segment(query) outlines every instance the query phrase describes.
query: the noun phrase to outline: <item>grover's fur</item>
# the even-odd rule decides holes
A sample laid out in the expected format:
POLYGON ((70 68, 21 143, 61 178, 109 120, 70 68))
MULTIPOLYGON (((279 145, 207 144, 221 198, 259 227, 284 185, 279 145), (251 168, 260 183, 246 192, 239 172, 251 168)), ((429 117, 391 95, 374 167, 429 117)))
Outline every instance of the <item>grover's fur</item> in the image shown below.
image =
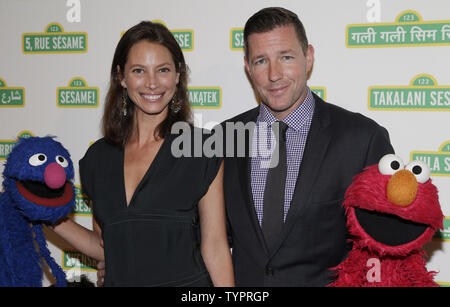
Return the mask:
POLYGON ((0 286, 42 286, 43 273, 41 268, 44 259, 50 268, 56 280, 56 286, 66 286, 65 273, 50 255, 42 228, 43 223, 52 224, 69 213, 75 203, 75 195, 72 180, 74 176, 73 165, 68 152, 62 145, 51 137, 31 137, 24 139, 20 139, 11 152, 8 157, 3 174, 3 181, 4 191, 0 195, 0 286), (46 186, 46 179, 44 175, 48 166, 53 163, 59 164, 52 166, 64 170, 65 176, 64 186, 56 192, 46 186), (35 195, 35 191, 28 189, 32 185, 40 190, 39 195, 35 195), (39 159, 33 159, 38 154, 43 154, 39 159))

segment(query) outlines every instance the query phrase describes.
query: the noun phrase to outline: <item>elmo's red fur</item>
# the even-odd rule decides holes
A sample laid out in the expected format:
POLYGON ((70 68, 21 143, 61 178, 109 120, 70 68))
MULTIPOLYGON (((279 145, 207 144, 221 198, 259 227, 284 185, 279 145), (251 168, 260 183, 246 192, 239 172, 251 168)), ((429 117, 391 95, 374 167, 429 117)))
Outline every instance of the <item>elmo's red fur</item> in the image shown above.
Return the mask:
POLYGON ((347 216, 347 224, 353 245, 352 249, 347 258, 335 268, 337 279, 329 286, 367 286, 371 287, 396 286, 439 286, 433 280, 434 272, 428 272, 425 266, 424 253, 422 249, 423 245, 431 239, 437 229, 442 228, 443 215, 439 204, 437 190, 430 179, 424 183, 417 183, 417 194, 414 201, 407 206, 401 206, 394 204, 389 200, 386 192, 388 183, 392 176, 379 173, 378 164, 365 169, 365 171, 355 177, 353 182, 346 192, 343 206, 347 216), (400 245, 389 245, 377 241, 369 235, 361 225, 355 212, 355 208, 363 209, 369 212, 378 212, 393 215, 405 220, 426 225, 426 230, 414 240, 400 245))

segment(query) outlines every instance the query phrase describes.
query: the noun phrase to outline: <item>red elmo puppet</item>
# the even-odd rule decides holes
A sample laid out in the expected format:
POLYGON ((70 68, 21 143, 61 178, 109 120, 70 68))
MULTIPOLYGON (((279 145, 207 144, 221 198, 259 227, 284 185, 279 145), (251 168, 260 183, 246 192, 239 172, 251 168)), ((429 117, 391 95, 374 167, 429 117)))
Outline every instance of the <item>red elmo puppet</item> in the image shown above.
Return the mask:
POLYGON ((347 224, 353 245, 352 249, 347 258, 335 268, 337 280, 329 286, 362 287, 387 287, 440 286, 432 280, 436 272, 428 272, 425 265, 425 253, 422 249, 423 245, 432 238, 437 229, 442 229, 443 217, 438 198, 437 188, 431 183, 429 167, 424 163, 419 161, 414 161, 405 166, 399 157, 389 153, 381 159, 378 164, 367 168, 362 173, 355 176, 354 180, 346 192, 343 205, 347 216, 347 224))

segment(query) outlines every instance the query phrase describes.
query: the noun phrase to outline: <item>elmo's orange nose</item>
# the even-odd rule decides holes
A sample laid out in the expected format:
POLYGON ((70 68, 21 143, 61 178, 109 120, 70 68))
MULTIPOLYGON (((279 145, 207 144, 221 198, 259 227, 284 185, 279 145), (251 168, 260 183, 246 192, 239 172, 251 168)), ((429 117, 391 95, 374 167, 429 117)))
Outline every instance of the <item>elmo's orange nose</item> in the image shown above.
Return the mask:
POLYGON ((418 184, 416 179, 412 172, 408 170, 400 170, 391 177, 388 183, 387 188, 387 196, 388 200, 398 206, 405 207, 411 204, 415 200, 417 193, 418 184))

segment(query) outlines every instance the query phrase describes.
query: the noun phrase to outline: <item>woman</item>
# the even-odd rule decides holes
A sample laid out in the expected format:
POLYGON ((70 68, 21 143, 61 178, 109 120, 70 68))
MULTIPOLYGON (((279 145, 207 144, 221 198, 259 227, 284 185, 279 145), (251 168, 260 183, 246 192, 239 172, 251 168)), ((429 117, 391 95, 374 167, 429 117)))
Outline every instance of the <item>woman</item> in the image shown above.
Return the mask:
MULTIPOLYGON (((99 235, 103 237, 106 267, 105 286, 209 286, 211 281, 216 286, 234 286, 231 256, 226 236, 223 190, 223 167, 219 159, 202 157, 175 157, 171 151, 171 143, 177 136, 170 133, 173 124, 180 121, 189 122, 190 113, 187 95, 187 69, 181 49, 171 33, 162 25, 149 22, 142 22, 127 31, 120 40, 116 49, 111 69, 110 87, 107 95, 103 121, 104 137, 92 145, 80 162, 80 175, 83 189, 92 201, 95 220, 89 243, 77 248, 89 255, 98 253, 99 235)), ((67 237, 77 226, 72 222, 65 222, 55 227, 55 231, 67 237)))

